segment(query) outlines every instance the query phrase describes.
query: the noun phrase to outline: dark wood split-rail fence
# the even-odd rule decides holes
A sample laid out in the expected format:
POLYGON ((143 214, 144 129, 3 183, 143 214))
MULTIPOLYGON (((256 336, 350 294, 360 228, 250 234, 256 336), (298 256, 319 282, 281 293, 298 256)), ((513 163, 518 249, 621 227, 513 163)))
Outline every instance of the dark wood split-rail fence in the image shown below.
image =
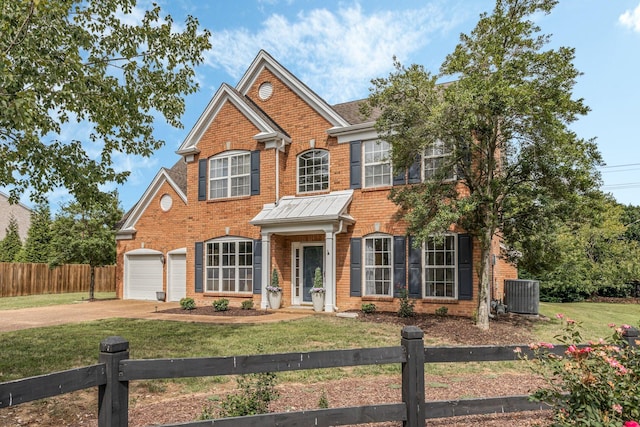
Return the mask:
MULTIPOLYGON (((99 364, 0 384, 0 408, 7 407, 94 387, 98 387, 98 427, 124 427, 128 425, 129 382, 139 380, 230 375, 400 363, 402 367, 402 402, 279 413, 200 421, 164 426, 219 426, 250 427, 306 425, 330 426, 395 421, 402 421, 405 427, 424 426, 427 419, 547 409, 546 405, 530 401, 527 395, 445 401, 425 401, 424 363, 480 362, 521 360, 515 351, 518 346, 438 347, 423 347, 423 331, 414 326, 406 326, 401 333, 401 346, 391 347, 243 356, 203 358, 183 358, 136 360, 129 359, 129 343, 121 337, 109 337, 100 343, 99 364)), ((625 330, 625 338, 632 345, 636 345, 638 330, 625 330)), ((557 345, 551 352, 562 354, 567 347, 557 345)), ((533 357, 527 346, 521 346, 522 354, 533 357)))

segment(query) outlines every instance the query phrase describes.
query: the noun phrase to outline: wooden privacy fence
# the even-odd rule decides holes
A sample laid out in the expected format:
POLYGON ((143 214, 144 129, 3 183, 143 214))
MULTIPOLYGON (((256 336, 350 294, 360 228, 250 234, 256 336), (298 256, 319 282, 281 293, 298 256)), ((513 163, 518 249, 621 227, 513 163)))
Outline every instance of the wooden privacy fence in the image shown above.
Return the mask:
MULTIPOLYGON (((423 331, 414 326, 406 326, 401 333, 401 346, 391 347, 245 356, 202 358, 129 360, 129 343, 121 337, 109 337, 100 343, 99 364, 0 384, 0 408, 98 386, 98 427, 126 427, 128 423, 129 382, 135 380, 230 375, 397 363, 402 364, 402 402, 353 407, 344 407, 283 413, 276 413, 175 424, 164 426, 220 426, 251 427, 299 425, 328 426, 396 421, 402 421, 405 427, 425 426, 425 419, 547 409, 544 404, 529 401, 527 395, 451 401, 425 401, 424 363, 508 361, 521 360, 514 352, 517 346, 441 347, 423 347, 423 331)), ((632 345, 636 345, 638 331, 633 328, 625 331, 625 339, 632 345)), ((566 346, 558 346, 550 351, 560 355, 566 350, 566 346)), ((524 345, 521 352, 530 357, 534 354, 524 345)))
MULTIPOLYGON (((91 267, 86 264, 67 264, 51 269, 47 263, 0 263, 0 297, 35 295, 54 293, 89 292, 91 267)), ((114 292, 116 288, 116 266, 95 267, 95 292, 114 292)))

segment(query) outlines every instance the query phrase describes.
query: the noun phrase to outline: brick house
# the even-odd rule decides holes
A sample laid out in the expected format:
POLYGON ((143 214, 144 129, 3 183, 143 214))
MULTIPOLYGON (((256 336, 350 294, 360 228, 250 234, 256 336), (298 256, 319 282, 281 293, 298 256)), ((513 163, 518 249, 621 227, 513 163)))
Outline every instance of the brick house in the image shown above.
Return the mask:
MULTIPOLYGON (((391 187, 420 181, 435 158, 425 156, 424 167, 405 173, 394 172, 386 158, 388 144, 377 139, 372 120, 359 116, 360 100, 331 106, 269 55, 261 50, 235 88, 223 83, 177 152, 182 157, 172 168, 160 170, 138 203, 126 215, 117 234, 118 298, 156 299, 156 291, 166 291, 168 300, 176 301, 187 295, 203 305, 225 296, 233 306, 250 299, 260 308, 268 308, 266 292, 274 268, 279 273, 283 307, 304 307, 311 304, 310 291, 316 266, 321 268, 326 289, 325 311, 359 310, 362 304, 372 302, 381 310, 397 311, 399 291, 405 288, 416 303, 416 311, 431 312, 445 305, 450 314, 471 316, 477 306, 478 278, 475 269, 480 254, 469 235, 454 226, 444 240, 435 240, 415 249, 403 223, 395 218, 398 209, 388 198, 391 187)), ((516 268, 496 257, 492 275, 493 298, 502 299, 504 278, 517 278, 516 268)), ((501 249, 496 241, 495 254, 501 249)))

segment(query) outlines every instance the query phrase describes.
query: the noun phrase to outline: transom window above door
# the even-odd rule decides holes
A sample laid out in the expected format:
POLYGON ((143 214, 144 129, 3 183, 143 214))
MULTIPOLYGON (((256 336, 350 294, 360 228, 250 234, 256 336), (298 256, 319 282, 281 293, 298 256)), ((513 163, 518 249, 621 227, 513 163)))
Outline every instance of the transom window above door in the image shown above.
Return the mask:
POLYGON ((212 157, 209 161, 209 199, 217 199, 250 195, 251 185, 251 157, 249 152, 231 152, 212 157))
POLYGON ((303 153, 298 156, 298 193, 314 192, 328 190, 329 186, 329 153, 325 150, 311 150, 303 153))

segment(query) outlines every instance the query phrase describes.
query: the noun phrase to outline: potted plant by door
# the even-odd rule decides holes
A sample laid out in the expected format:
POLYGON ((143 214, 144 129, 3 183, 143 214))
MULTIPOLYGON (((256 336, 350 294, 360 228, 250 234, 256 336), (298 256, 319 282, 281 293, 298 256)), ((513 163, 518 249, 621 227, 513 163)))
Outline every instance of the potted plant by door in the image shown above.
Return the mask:
POLYGON ((319 312, 324 311, 325 294, 326 290, 323 285, 323 279, 321 270, 319 267, 315 269, 314 284, 310 290, 314 311, 319 312))
POLYGON ((266 287, 267 292, 267 296, 270 308, 275 309, 280 308, 281 302, 282 293, 282 289, 279 285, 279 278, 277 270, 273 268, 271 281, 270 285, 266 287))

